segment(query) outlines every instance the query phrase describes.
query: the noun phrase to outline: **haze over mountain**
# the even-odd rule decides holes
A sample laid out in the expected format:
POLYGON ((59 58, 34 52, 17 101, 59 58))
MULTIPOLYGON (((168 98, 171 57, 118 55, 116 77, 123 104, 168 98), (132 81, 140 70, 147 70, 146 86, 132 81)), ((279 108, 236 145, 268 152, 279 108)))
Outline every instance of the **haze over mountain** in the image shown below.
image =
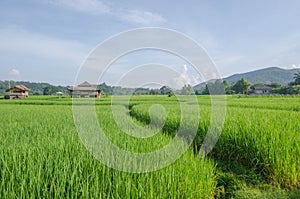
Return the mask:
MULTIPOLYGON (((240 73, 229 76, 222 79, 227 81, 231 84, 237 82, 240 78, 244 78, 248 80, 251 84, 261 83, 266 84, 277 83, 281 85, 286 85, 290 82, 293 81, 294 73, 295 73, 300 70, 300 68, 290 69, 285 69, 277 67, 268 67, 270 68, 259 69, 261 70, 256 70, 244 73, 240 73)), ((199 84, 194 86, 194 89, 200 89, 205 86, 206 83, 201 83, 199 84)))

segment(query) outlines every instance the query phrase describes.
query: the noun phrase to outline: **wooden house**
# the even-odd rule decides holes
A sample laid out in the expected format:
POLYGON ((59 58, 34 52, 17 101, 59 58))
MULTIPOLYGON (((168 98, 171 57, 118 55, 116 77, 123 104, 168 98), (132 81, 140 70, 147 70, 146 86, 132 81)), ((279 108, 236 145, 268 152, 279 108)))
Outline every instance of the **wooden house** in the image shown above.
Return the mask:
POLYGON ((266 86, 255 86, 253 90, 253 94, 262 95, 266 95, 271 93, 272 87, 266 86))
POLYGON ((22 99, 28 97, 28 91, 31 90, 26 87, 27 86, 21 85, 17 85, 15 86, 10 88, 6 90, 6 92, 10 92, 9 93, 6 98, 9 99, 22 99))
POLYGON ((72 98, 75 97, 88 97, 97 98, 101 97, 101 90, 94 87, 92 85, 85 81, 79 85, 74 87, 69 87, 68 89, 72 98))

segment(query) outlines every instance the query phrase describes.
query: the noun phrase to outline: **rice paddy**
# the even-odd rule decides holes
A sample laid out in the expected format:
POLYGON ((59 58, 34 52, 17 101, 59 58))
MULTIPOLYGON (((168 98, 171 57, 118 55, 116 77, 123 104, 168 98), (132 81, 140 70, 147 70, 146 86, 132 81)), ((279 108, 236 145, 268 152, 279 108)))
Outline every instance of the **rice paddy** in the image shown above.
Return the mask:
MULTIPOLYGON (((199 150, 210 124, 211 104, 209 96, 198 96, 198 100, 200 112, 200 121, 194 121, 194 117, 185 118, 191 124, 199 124, 196 137, 186 152, 177 160, 169 166, 152 172, 142 173, 134 173, 119 171, 109 167, 97 160, 85 147, 79 136, 74 122, 72 110, 72 102, 70 98, 45 97, 30 97, 24 100, 0 100, 0 170, 0 192, 1 198, 232 198, 297 198, 300 193, 300 156, 300 97, 241 97, 231 96, 227 97, 226 117, 221 135, 216 145, 205 159, 198 156, 199 150)), ((146 128, 153 128, 159 132, 150 137, 139 139, 124 133, 114 118, 110 97, 104 97, 96 100, 95 104, 97 119, 106 136, 117 146, 125 150, 137 153, 148 153, 162 148, 173 140, 179 127, 181 112, 177 97, 157 96, 132 96, 129 105, 123 104, 120 96, 120 102, 113 106, 128 113, 125 117, 129 117, 137 125, 146 128), (160 112, 155 112, 150 116, 149 111, 154 104, 160 104, 165 110, 166 118, 162 118, 160 112), (153 120, 157 121, 153 126, 149 125, 153 120)), ((181 147, 186 147, 184 138, 181 147)), ((126 126, 126 122, 120 125, 126 126)))

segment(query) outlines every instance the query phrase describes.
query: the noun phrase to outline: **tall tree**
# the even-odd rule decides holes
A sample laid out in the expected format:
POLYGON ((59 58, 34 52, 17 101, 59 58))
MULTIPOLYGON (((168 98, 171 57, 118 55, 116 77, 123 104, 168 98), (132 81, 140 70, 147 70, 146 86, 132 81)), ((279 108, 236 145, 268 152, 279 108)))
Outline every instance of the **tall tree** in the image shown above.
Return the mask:
POLYGON ((218 79, 213 82, 208 82, 205 87, 202 91, 202 94, 207 95, 209 94, 214 95, 220 95, 229 94, 231 93, 230 89, 230 85, 226 80, 222 81, 221 79, 218 79))
POLYGON ((236 82, 233 86, 232 88, 236 93, 245 94, 249 91, 250 87, 251 84, 246 79, 242 78, 236 82))
POLYGON ((170 88, 167 86, 162 86, 160 89, 160 93, 163 95, 168 95, 170 92, 171 90, 172 92, 171 88, 170 88))
POLYGON ((103 83, 98 85, 98 86, 96 87, 100 89, 102 94, 108 95, 112 95, 113 93, 113 89, 110 85, 109 87, 105 82, 103 83))
POLYGON ((229 82, 225 80, 223 80, 224 87, 226 95, 227 94, 231 94, 232 93, 231 88, 231 86, 229 82))
POLYGON ((181 90, 181 94, 184 95, 190 95, 194 93, 194 91, 190 84, 186 85, 184 85, 181 90))
POLYGON ((298 71, 298 72, 294 74, 294 85, 300 85, 300 71, 298 71))

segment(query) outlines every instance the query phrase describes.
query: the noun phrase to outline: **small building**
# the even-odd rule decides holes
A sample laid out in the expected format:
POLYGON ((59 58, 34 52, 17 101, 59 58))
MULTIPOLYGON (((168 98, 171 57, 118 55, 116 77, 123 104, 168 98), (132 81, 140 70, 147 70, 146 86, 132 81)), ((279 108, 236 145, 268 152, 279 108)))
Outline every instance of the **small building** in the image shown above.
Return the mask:
POLYGON ((68 89, 72 98, 75 97, 88 97, 97 98, 101 97, 101 90, 94 87, 86 81, 75 87, 69 87, 68 89))
POLYGON ((63 96, 64 93, 60 91, 58 92, 56 92, 56 94, 59 98, 63 96))
POLYGON ((5 95, 8 96, 4 98, 11 99, 22 99, 28 97, 28 91, 31 90, 26 87, 27 86, 21 85, 17 85, 15 86, 10 88, 5 91, 10 93, 8 94, 10 95, 5 95))
POLYGON ((253 94, 264 95, 270 94, 272 89, 272 87, 266 86, 255 86, 253 90, 253 94))

